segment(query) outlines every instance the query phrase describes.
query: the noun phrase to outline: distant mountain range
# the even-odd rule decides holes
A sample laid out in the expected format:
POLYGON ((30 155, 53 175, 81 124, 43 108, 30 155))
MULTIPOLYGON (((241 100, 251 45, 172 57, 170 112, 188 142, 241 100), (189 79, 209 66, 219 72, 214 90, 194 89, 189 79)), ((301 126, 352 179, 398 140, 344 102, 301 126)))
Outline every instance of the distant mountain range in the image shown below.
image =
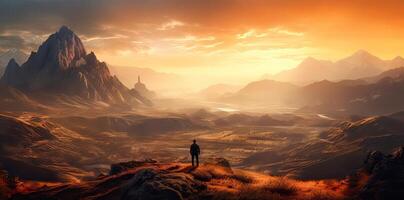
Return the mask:
POLYGON ((237 92, 230 95, 223 95, 219 100, 221 101, 249 105, 253 105, 268 106, 273 104, 292 107, 301 108, 299 111, 306 112, 318 112, 336 114, 340 113, 371 114, 385 114, 404 110, 404 96, 402 92, 404 89, 404 68, 398 68, 385 71, 375 76, 352 80, 345 80, 334 82, 326 80, 320 81, 304 86, 298 86, 290 83, 271 80, 264 80, 252 82, 237 92))
POLYGON ((398 56, 391 60, 383 60, 363 50, 360 50, 352 55, 343 59, 333 62, 324 60, 320 60, 310 57, 304 60, 295 68, 281 72, 275 75, 270 75, 263 77, 265 78, 280 81, 289 82, 297 84, 308 84, 314 82, 323 80, 336 81, 348 79, 357 79, 376 75, 384 71, 400 67, 404 67, 404 58, 398 56))
POLYGON ((21 51, 17 49, 11 49, 7 51, 0 53, 0 76, 3 74, 6 67, 8 63, 11 59, 13 59, 18 63, 22 63, 26 61, 28 57, 28 55, 21 51))
POLYGON ((62 26, 59 31, 53 34, 39 47, 37 52, 32 52, 27 61, 21 65, 17 63, 14 58, 9 61, 5 71, 0 81, 6 87, 10 87, 25 93, 28 97, 37 99, 41 101, 54 102, 62 98, 66 101, 74 100, 79 103, 90 102, 103 102, 110 105, 135 104, 150 104, 149 100, 143 97, 135 91, 131 91, 124 85, 119 80, 116 76, 111 75, 106 63, 99 61, 93 52, 87 53, 79 37, 71 30, 67 26, 62 26))

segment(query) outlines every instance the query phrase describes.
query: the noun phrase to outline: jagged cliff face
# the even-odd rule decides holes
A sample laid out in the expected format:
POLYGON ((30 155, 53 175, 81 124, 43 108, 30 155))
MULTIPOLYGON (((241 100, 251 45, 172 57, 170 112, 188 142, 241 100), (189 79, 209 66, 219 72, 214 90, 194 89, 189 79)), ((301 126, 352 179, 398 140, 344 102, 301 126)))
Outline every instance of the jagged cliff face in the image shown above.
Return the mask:
POLYGON ((90 100, 103 101, 110 103, 118 103, 132 101, 139 101, 116 77, 111 75, 106 64, 99 61, 93 52, 87 54, 83 44, 78 36, 68 28, 63 25, 59 31, 53 34, 39 47, 37 52, 32 52, 26 63, 20 66, 13 60, 10 61, 2 78, 1 81, 6 84, 27 92, 32 92, 53 93, 79 97, 90 100))

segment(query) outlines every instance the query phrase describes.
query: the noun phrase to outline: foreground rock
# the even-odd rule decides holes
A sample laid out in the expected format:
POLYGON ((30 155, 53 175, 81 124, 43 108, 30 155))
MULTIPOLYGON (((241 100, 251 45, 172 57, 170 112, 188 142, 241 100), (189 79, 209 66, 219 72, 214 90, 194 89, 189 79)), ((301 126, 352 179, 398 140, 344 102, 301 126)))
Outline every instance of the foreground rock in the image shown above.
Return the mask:
POLYGON ((187 198, 198 193, 198 192, 206 190, 207 185, 201 181, 196 179, 190 174, 185 173, 181 172, 170 173, 167 171, 161 171, 151 168, 146 168, 139 171, 129 182, 122 196, 122 199, 127 200, 144 199, 157 200, 161 199, 178 200, 182 199, 187 198))

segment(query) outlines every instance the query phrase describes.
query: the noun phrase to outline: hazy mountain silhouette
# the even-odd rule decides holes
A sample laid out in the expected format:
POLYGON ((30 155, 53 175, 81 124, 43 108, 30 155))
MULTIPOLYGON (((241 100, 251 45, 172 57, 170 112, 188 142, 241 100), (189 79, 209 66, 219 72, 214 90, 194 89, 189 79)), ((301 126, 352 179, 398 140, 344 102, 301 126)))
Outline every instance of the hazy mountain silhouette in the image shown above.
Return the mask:
POLYGON ((363 50, 359 50, 350 56, 335 62, 320 60, 310 57, 304 60, 295 68, 281 72, 275 75, 266 77, 274 80, 290 82, 300 84, 305 84, 326 79, 326 80, 335 81, 346 79, 357 79, 376 75, 386 70, 404 66, 404 59, 401 57, 397 57, 391 60, 383 60, 363 50))
POLYGON ((404 110, 404 96, 401 91, 404 86, 404 73, 403 68, 398 68, 386 71, 378 75, 362 79, 350 80, 344 80, 336 82, 325 80, 315 82, 305 86, 296 86, 289 83, 270 80, 264 80, 252 82, 237 92, 230 95, 224 95, 220 100, 226 102, 254 105, 264 105, 277 104, 281 106, 288 106, 300 108, 300 111, 309 112, 336 114, 362 114, 366 115, 379 114, 385 114, 404 110))
POLYGON ((13 58, 9 63, 1 80, 2 83, 16 88, 29 94, 54 95, 62 95, 81 98, 85 100, 96 101, 103 101, 112 104, 126 103, 143 101, 143 99, 137 98, 136 95, 132 95, 128 88, 123 85, 116 77, 111 75, 106 63, 99 61, 93 52, 87 54, 83 44, 78 36, 66 26, 62 26, 59 31, 53 34, 39 47, 37 52, 32 52, 27 61, 20 66, 13 58))
POLYGON ((386 77, 374 83, 367 84, 363 83, 363 80, 335 82, 324 81, 311 84, 300 89, 296 95, 305 107, 303 110, 309 111, 329 113, 339 113, 337 112, 356 114, 385 114, 399 111, 404 109, 404 95, 400 92, 404 86, 404 79, 400 78, 396 78, 386 77), (351 84, 346 85, 346 82, 350 82, 351 84))
POLYGON ((404 78, 404 65, 403 67, 393 68, 395 69, 388 70, 382 73, 375 76, 364 78, 362 79, 370 83, 374 83, 379 81, 385 78, 401 79, 404 78))

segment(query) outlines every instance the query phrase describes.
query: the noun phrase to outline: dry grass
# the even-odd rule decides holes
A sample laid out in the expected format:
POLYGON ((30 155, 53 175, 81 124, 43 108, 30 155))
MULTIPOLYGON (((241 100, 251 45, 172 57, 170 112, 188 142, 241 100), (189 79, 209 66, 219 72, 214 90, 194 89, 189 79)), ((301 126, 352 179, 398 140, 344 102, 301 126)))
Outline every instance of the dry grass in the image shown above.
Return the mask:
POLYGON ((285 178, 275 178, 261 182, 248 175, 244 174, 236 174, 233 176, 231 176, 224 179, 215 179, 210 182, 210 191, 206 194, 205 199, 220 200, 230 199, 239 200, 260 200, 264 199, 273 200, 280 200, 295 199, 296 195, 298 194, 298 190, 294 184, 294 183, 285 178))
POLYGON ((341 189, 336 187, 337 181, 299 181, 282 177, 272 177, 268 176, 264 177, 256 177, 255 175, 239 174, 235 174, 231 179, 230 177, 223 179, 213 179, 209 184, 215 187, 211 187, 210 197, 205 199, 220 200, 230 199, 239 200, 260 200, 264 199, 271 200, 338 200, 343 199, 343 195, 341 193, 341 189))
POLYGON ((280 178, 270 181, 262 187, 263 190, 268 192, 280 194, 282 196, 289 196, 294 195, 296 194, 298 190, 296 186, 290 181, 286 178, 282 178, 284 177, 280 178))
POLYGON ((342 199, 343 184, 339 181, 335 180, 311 181, 300 181, 291 179, 284 177, 275 177, 248 171, 235 169, 230 171, 225 168, 212 165, 202 165, 201 167, 196 169, 192 173, 194 177, 207 183, 208 187, 207 191, 200 194, 199 198, 215 200, 260 200, 264 199, 273 200, 334 200, 342 199))
POLYGON ((229 177, 229 178, 234 179, 244 184, 249 184, 253 183, 253 179, 247 175, 246 174, 236 173, 238 174, 234 174, 229 177))

